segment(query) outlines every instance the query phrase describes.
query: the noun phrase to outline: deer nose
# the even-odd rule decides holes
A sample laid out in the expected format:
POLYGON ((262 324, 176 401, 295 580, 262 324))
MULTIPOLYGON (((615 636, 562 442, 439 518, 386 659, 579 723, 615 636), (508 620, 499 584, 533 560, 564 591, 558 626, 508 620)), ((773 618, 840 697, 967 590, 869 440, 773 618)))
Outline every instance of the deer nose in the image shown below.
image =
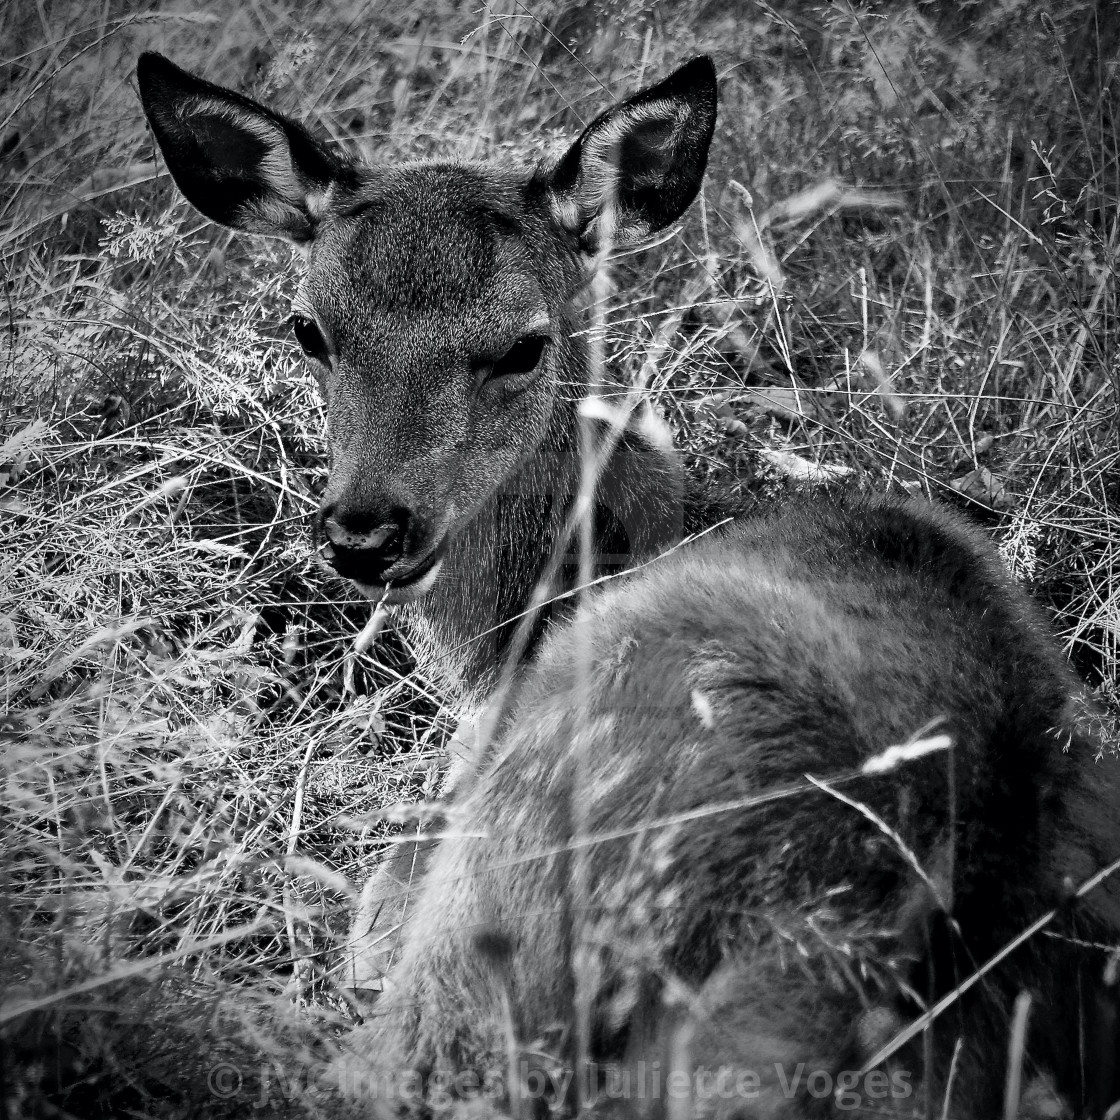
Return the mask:
POLYGON ((411 518, 410 511, 402 507, 395 507, 386 512, 348 511, 336 505, 324 505, 320 511, 319 522, 321 535, 320 554, 341 576, 363 583, 382 583, 384 573, 402 557, 411 518))

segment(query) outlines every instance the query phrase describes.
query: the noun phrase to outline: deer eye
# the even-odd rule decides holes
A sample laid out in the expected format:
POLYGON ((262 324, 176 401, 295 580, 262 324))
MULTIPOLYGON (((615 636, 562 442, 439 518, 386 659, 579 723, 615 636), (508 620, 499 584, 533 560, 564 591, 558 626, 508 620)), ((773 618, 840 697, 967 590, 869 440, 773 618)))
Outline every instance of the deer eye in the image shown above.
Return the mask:
POLYGON ((321 331, 312 319, 299 313, 291 315, 290 323, 297 341, 306 356, 325 362, 327 358, 327 347, 321 331))
POLYGON ((547 335, 535 334, 524 336, 518 340, 500 357, 493 362, 490 372, 490 379, 527 374, 536 369, 550 340, 547 335))

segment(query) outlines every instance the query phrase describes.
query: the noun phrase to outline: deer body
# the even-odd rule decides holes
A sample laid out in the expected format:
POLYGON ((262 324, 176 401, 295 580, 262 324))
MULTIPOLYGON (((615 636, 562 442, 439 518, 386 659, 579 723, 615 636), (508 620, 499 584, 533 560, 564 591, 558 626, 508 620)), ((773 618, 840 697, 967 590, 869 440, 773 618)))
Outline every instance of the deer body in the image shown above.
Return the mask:
MULTIPOLYGON (((489 694, 508 651, 520 670, 494 699, 468 786, 461 787, 385 992, 336 1073, 364 1116, 409 1106, 438 1113, 462 1107, 463 1087, 441 1097, 437 1073, 507 1073, 499 1111, 539 1117, 547 1104, 650 1119, 775 1120, 850 1114, 852 1092, 872 1107, 980 1120, 999 1113, 1012 1003, 1021 987, 1036 992, 1026 1070, 1057 1086, 1057 1111, 1019 1101, 1020 1120, 1059 1115, 1068 1103, 1098 1118, 1120 1093, 1115 991, 1104 982, 1105 946, 1120 939, 1120 889, 1112 879, 1072 905, 1067 892, 1120 855, 1120 773, 1075 736, 1067 706, 1075 683, 1037 614, 978 534, 924 502, 805 499, 659 559, 590 597, 572 618, 517 644, 507 621, 535 605, 542 573, 549 587, 582 479, 590 428, 576 401, 597 391, 575 309, 602 253, 666 227, 697 194, 715 118, 712 64, 699 59, 596 118, 561 158, 521 176, 489 166, 430 163, 367 169, 343 160, 296 123, 148 55, 138 70, 146 112, 178 184, 203 214, 247 232, 286 237, 307 247, 307 272, 296 303, 296 335, 324 378, 333 465, 319 520, 326 558, 368 594, 410 605, 428 642, 427 659, 475 699, 489 694), (602 1072, 582 1086, 554 1079, 545 1098, 525 1094, 530 1080, 588 1066, 682 1073, 691 1086, 680 1099, 657 1092, 604 1103, 602 1072), (957 999, 951 992, 1050 907, 1055 939, 1031 938, 957 999), (926 1037, 879 1061, 890 1034, 939 1000, 947 1000, 926 1037), (693 1078, 712 1064, 744 1075, 749 1091, 704 1097, 693 1078), (927 736, 948 738, 900 765, 865 768, 887 749, 927 736), (897 1079, 884 1099, 861 1069, 873 1061, 897 1079), (412 1070, 424 1092, 410 1098, 395 1078, 412 1070)), ((593 491, 605 515, 594 549, 607 568, 657 554, 681 535, 681 479, 673 455, 639 430, 627 430, 593 491)), ((375 954, 381 904, 399 921, 400 898, 374 889, 358 923, 362 954, 375 954)))
POLYGON ((356 1030, 336 1078, 358 1103, 410 1098, 405 1070, 427 1080, 429 1107, 450 1108, 468 1073, 509 1087, 505 1109, 538 1116, 544 1101, 651 1117, 700 1115, 755 1120, 861 1114, 940 1115, 976 1120, 999 1114, 1007 1077, 1012 1002, 1022 988, 1035 996, 1024 1069, 1044 1103, 1012 1114, 1040 1120, 1059 1099, 1100 1116, 1119 1091, 1120 1053, 1103 976, 1106 953, 1081 945, 1114 942, 1120 925, 1120 889, 1109 883, 1050 926, 1061 939, 1034 938, 949 1007, 917 1044, 903 1047, 869 1079, 859 1072, 896 1030, 949 993, 1050 908, 1062 908, 1070 872, 1101 868, 1120 854, 1116 825, 1107 822, 1120 790, 1115 762, 1095 764, 1093 745, 1074 736, 1067 713, 1074 681, 1035 611, 978 535, 926 502, 793 500, 781 512, 745 519, 721 538, 698 542, 601 591, 547 638, 481 756, 474 784, 460 796, 430 865, 402 955, 368 1024, 356 1030), (867 762, 924 733, 953 743, 881 772, 867 762), (665 1087, 672 1072, 685 1079, 674 1104, 665 1087), (720 1069, 723 1090, 702 1087, 720 1069))

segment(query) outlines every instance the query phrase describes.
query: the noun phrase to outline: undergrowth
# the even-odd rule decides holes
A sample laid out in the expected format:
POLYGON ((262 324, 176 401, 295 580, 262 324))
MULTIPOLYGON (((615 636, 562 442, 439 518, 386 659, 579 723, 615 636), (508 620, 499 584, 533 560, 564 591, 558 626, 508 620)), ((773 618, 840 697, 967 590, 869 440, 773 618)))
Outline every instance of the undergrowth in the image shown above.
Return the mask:
POLYGON ((700 52, 713 53, 721 79, 721 114, 704 196, 678 235, 616 263, 608 316, 613 359, 623 379, 646 375, 694 473, 729 489, 758 490, 773 480, 850 479, 870 488, 909 487, 967 506, 989 524, 1011 569, 1055 610, 1057 632, 1106 714, 1117 702, 1119 512, 1116 271, 1120 190, 1112 101, 1118 42, 1093 3, 879 4, 548 2, 474 8, 444 3, 173 3, 33 4, 25 0, 0 8, 0 245, 5 277, 0 365, 0 659, 4 694, 0 876, 0 1074, 8 1116, 221 1116, 256 1098, 311 1114, 324 1099, 310 1072, 357 1013, 331 971, 355 891, 391 828, 380 810, 436 791, 447 724, 437 687, 412 666, 405 632, 362 654, 352 648, 370 610, 315 559, 306 524, 326 475, 322 404, 285 328, 297 267, 287 248, 251 244, 204 221, 174 192, 143 121, 132 77, 137 54, 149 48, 308 121, 335 142, 376 162, 426 156, 533 158, 567 140, 605 104, 700 52))

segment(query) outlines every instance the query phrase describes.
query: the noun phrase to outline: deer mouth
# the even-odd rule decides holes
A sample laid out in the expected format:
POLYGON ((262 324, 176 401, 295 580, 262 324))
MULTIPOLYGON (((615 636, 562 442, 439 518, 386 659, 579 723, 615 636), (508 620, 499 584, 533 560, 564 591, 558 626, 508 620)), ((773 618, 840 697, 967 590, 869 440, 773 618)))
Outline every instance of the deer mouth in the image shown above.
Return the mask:
POLYGON ((368 598, 394 605, 416 601, 428 592, 438 577, 446 555, 449 540, 447 536, 415 566, 403 573, 376 584, 367 583, 359 579, 352 579, 353 584, 368 598))

